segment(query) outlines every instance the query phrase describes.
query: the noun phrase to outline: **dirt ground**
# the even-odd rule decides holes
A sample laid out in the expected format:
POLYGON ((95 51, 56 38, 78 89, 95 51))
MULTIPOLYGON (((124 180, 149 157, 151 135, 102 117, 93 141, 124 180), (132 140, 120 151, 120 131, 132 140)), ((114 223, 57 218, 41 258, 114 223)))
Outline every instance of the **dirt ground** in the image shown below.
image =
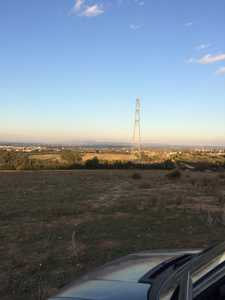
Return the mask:
POLYGON ((75 170, 73 171, 52 171, 0 172, 0 290, 1 300, 43 300, 80 275, 108 261, 135 251, 160 248, 178 248, 205 247, 210 244, 224 239, 225 225, 225 173, 183 171, 181 177, 168 177, 166 171, 98 170, 75 170), (132 176, 134 172, 138 172, 141 176, 132 176))

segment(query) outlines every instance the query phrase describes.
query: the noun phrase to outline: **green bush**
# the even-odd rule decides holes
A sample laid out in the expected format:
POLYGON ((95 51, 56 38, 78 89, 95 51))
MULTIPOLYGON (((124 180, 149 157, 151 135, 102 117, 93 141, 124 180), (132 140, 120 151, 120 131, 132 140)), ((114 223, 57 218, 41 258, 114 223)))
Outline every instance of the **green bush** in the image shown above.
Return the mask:
POLYGON ((89 169, 95 169, 99 168, 99 159, 97 157, 93 157, 95 158, 90 159, 85 162, 85 167, 89 169))

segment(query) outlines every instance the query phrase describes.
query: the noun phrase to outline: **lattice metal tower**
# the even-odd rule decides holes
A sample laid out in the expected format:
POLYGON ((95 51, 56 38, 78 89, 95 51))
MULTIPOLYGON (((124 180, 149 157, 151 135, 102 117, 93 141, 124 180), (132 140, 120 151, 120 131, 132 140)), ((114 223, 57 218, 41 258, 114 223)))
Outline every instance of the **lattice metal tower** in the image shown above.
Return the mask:
POLYGON ((141 118, 140 120, 141 105, 140 100, 138 97, 136 100, 135 116, 134 125, 133 138, 133 142, 135 149, 137 149, 140 155, 141 149, 141 131, 140 124, 141 118))

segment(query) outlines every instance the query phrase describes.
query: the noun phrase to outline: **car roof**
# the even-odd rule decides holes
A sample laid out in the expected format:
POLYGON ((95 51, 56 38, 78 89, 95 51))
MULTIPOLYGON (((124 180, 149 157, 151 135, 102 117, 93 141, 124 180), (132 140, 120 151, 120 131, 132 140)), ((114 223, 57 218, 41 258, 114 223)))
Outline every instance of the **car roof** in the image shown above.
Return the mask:
POLYGON ((118 281, 108 280, 89 280, 71 287, 63 292, 53 299, 58 299, 62 298, 71 299, 87 299, 96 300, 102 299, 113 300, 118 299, 142 300, 146 300, 149 288, 149 284, 143 284, 131 282, 118 281))
POLYGON ((62 290, 56 297, 50 299, 61 299, 65 298, 74 299, 102 299, 104 294, 104 299, 110 300, 121 299, 146 300, 148 291, 150 287, 150 283, 140 283, 139 280, 143 275, 153 268, 160 264, 173 258, 187 253, 194 252, 193 250, 173 250, 167 251, 160 250, 156 251, 148 251, 131 254, 106 264, 100 268, 93 272, 89 273, 62 290))

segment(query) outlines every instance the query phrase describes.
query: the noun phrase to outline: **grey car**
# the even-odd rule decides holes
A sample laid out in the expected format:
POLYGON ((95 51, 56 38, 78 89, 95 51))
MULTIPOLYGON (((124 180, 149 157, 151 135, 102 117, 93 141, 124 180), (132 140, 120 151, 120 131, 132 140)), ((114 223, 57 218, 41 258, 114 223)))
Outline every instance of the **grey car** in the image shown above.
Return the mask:
POLYGON ((132 254, 107 264, 93 272, 86 275, 81 278, 55 296, 50 300, 144 300, 165 300, 169 299, 176 300, 188 300, 192 299, 201 300, 220 300, 225 299, 225 242, 209 248, 203 251, 197 250, 190 250, 150 251, 132 254))

